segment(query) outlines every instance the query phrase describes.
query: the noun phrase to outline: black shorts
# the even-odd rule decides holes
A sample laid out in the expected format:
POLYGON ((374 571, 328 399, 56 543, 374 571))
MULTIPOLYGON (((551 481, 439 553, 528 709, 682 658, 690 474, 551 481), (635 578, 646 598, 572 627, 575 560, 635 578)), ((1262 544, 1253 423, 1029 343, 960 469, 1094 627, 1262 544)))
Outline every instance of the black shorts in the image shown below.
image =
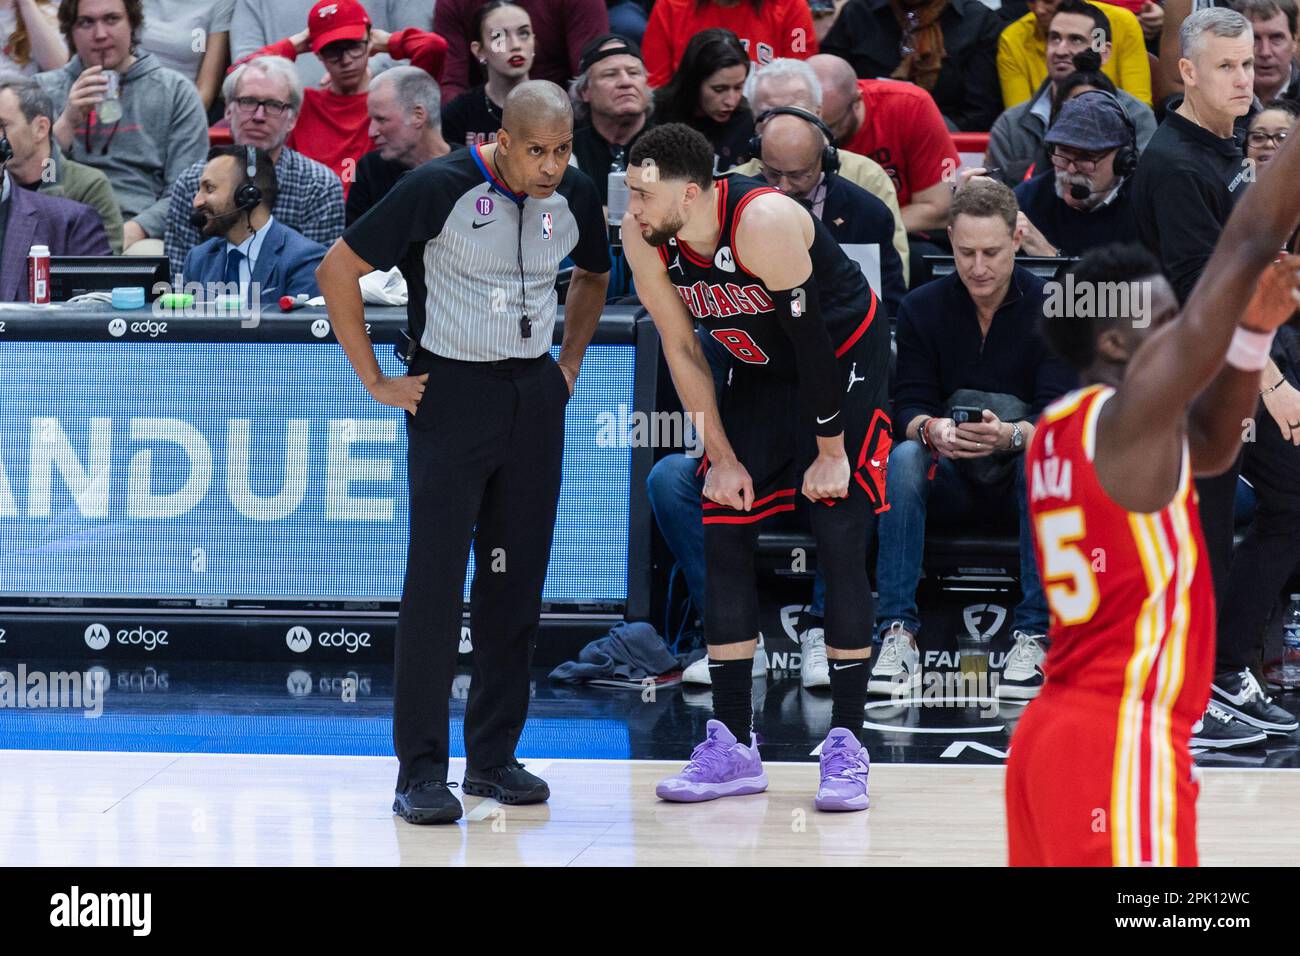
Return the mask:
MULTIPOLYGON (((794 510, 801 495, 803 475, 818 455, 813 414, 802 399, 797 381, 776 377, 763 367, 735 361, 721 399, 722 424, 739 462, 747 469, 753 483, 754 501, 750 512, 734 510, 704 498, 704 524, 754 523, 776 514, 794 510)), ((848 495, 865 495, 872 511, 879 513, 889 508, 885 496, 887 462, 892 444, 892 424, 887 410, 889 332, 884 315, 877 315, 837 350, 845 449, 852 471, 848 495)), ((702 474, 708 471, 707 455, 700 465, 702 474)), ((824 499, 824 503, 833 507, 839 499, 824 499)))

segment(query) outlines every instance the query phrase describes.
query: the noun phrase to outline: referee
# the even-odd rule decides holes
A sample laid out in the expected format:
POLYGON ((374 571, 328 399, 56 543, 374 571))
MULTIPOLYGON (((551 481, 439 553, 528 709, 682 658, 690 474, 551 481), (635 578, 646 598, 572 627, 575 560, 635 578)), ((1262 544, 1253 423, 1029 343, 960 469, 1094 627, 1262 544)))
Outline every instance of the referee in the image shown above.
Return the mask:
POLYGON ((407 174, 329 250, 317 272, 336 337, 373 399, 407 412, 410 518, 407 566, 396 635, 394 745, 400 763, 393 811, 414 824, 450 823, 461 817, 461 804, 448 788, 449 694, 457 659, 468 548, 473 544, 476 566, 470 601, 475 666, 464 719, 467 766, 463 791, 509 804, 545 802, 550 788, 515 761, 515 749, 528 713, 530 667, 560 490, 565 408, 603 307, 610 264, 601 200, 591 179, 568 163, 572 147, 572 110, 562 88, 546 81, 527 81, 507 96, 498 140, 425 163, 407 174), (364 323, 359 277, 400 264, 408 285, 411 335, 409 375, 389 378, 380 371, 364 323), (558 364, 549 356, 557 302, 554 288, 559 264, 570 255, 575 265, 566 303, 563 343, 558 364))

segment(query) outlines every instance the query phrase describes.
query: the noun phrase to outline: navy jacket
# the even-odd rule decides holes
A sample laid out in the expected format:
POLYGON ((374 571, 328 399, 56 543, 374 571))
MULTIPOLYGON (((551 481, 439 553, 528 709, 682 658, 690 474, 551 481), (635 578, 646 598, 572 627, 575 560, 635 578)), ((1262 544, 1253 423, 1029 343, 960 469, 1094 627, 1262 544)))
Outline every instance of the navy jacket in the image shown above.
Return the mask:
POLYGON ((897 316, 906 289, 901 260, 893 243, 895 223, 893 214, 881 200, 855 183, 836 175, 831 177, 826 192, 821 220, 839 244, 876 244, 880 251, 880 274, 882 289, 876 290, 886 307, 890 316, 897 316))
MULTIPOLYGON (((314 273, 327 250, 323 245, 310 240, 276 220, 272 223, 258 255, 251 280, 260 285, 260 298, 264 306, 278 302, 280 296, 304 293, 314 297, 320 294, 314 273)), ((191 249, 185 260, 183 275, 185 282, 220 283, 224 281, 227 242, 224 237, 216 236, 191 249)))

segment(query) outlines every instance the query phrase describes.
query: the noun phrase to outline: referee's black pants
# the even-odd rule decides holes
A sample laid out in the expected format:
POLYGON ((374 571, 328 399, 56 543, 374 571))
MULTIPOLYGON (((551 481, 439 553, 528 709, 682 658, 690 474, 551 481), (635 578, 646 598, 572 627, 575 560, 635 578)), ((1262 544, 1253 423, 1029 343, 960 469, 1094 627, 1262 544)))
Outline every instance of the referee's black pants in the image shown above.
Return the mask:
POLYGON ((570 394, 565 377, 548 353, 536 359, 485 363, 459 362, 422 352, 412 364, 410 374, 430 373, 416 415, 407 415, 410 511, 408 559, 396 636, 394 723, 394 747, 399 760, 398 790, 428 780, 446 780, 449 754, 449 695, 457 661, 468 550, 473 544, 476 568, 470 603, 474 664, 464 723, 468 767, 479 771, 511 762, 525 722, 530 698, 529 668, 535 642, 561 482, 565 408, 570 394))

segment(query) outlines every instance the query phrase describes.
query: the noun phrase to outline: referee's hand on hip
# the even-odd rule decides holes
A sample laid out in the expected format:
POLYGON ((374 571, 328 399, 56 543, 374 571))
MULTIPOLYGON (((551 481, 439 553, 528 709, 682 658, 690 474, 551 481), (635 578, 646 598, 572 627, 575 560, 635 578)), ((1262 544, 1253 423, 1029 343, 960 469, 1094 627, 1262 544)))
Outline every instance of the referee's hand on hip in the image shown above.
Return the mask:
POLYGON ((415 414, 424 391, 428 375, 391 377, 384 375, 375 357, 374 348, 365 327, 364 306, 359 283, 361 277, 373 271, 373 267, 359 256, 340 238, 334 243, 316 270, 317 282, 325 301, 333 332, 354 370, 372 397, 382 404, 403 409, 411 415, 415 414))

